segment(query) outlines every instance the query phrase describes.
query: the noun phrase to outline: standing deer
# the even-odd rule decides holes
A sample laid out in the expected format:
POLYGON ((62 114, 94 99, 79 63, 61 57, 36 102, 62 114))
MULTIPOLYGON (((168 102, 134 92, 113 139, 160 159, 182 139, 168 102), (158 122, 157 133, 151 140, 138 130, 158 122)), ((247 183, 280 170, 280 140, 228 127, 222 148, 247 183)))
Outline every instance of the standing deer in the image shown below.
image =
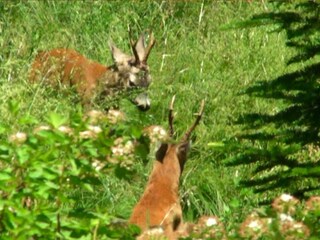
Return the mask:
MULTIPOLYGON (((178 143, 162 143, 156 154, 156 159, 145 190, 141 198, 135 207, 129 221, 129 223, 139 226, 144 232, 154 227, 159 227, 164 230, 164 235, 170 239, 177 239, 179 227, 182 225, 182 211, 178 192, 179 184, 179 180, 185 164, 189 147, 189 139, 192 132, 198 124, 202 116, 204 107, 204 102, 203 100, 200 109, 200 110, 194 123, 178 143)), ((173 125, 173 106, 175 97, 173 97, 169 109, 169 131, 170 137, 173 137, 174 132, 173 125)))
MULTIPOLYGON (((29 77, 31 82, 49 82, 52 86, 63 85, 70 86, 75 88, 80 96, 83 104, 86 106, 91 104, 94 98, 113 95, 120 91, 137 88, 147 88, 151 82, 151 78, 147 61, 151 50, 155 43, 154 35, 150 33, 150 40, 149 44, 146 48, 143 33, 136 42, 133 41, 129 31, 130 39, 130 43, 132 50, 134 56, 130 56, 124 53, 112 43, 109 44, 114 64, 110 66, 105 66, 87 58, 76 51, 71 49, 55 49, 48 51, 43 51, 38 54, 33 62, 29 77)), ((141 93, 132 101, 142 110, 148 110, 150 107, 150 101, 146 93, 141 93)))

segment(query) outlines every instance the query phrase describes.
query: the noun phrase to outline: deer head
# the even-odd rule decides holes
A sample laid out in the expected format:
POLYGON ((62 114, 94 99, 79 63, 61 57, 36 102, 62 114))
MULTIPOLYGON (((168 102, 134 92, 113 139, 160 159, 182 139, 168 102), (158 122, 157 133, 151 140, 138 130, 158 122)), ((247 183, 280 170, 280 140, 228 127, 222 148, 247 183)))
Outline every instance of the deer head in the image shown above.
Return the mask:
MULTIPOLYGON (((156 153, 156 160, 162 162, 163 162, 165 158, 176 161, 178 160, 180 169, 179 175, 179 177, 182 172, 184 167, 184 165, 187 159, 187 155, 190 147, 190 138, 191 134, 197 125, 198 125, 203 113, 204 105, 204 101, 202 101, 201 104, 200 109, 197 115, 196 119, 192 125, 186 132, 179 142, 177 143, 162 143, 157 152, 156 153), (171 152, 171 154, 167 153, 171 152)), ((169 116, 168 120, 169 124, 169 135, 172 139, 174 135, 173 121, 174 119, 173 112, 173 107, 175 99, 175 95, 171 101, 169 109, 169 116)))
MULTIPOLYGON (((149 67, 147 63, 148 58, 151 51, 155 43, 155 39, 152 33, 149 34, 150 36, 149 44, 146 48, 145 43, 145 35, 143 32, 135 43, 131 37, 131 30, 129 30, 130 43, 133 54, 133 56, 130 56, 124 53, 111 42, 109 43, 112 56, 114 63, 114 65, 110 67, 115 75, 114 82, 107 80, 106 83, 106 88, 115 87, 119 89, 133 89, 142 88, 147 89, 151 81, 151 76, 149 71, 149 67)), ((141 93, 132 100, 141 110, 148 110, 150 106, 150 101, 146 92, 141 93)))

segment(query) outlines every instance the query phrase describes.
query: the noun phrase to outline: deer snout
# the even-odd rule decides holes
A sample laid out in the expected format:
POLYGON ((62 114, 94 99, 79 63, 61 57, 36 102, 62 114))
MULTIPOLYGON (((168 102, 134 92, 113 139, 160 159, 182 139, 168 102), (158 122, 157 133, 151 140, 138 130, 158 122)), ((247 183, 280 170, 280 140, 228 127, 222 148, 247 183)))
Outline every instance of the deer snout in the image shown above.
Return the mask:
POLYGON ((145 111, 149 110, 150 108, 151 103, 147 93, 140 93, 133 101, 140 110, 145 111))

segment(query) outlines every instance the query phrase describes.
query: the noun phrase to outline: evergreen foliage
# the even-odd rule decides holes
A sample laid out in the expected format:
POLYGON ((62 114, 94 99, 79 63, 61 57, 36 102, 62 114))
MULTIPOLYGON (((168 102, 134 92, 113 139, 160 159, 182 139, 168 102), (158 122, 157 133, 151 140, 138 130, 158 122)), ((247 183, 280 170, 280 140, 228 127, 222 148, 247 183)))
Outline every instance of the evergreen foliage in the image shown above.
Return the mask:
POLYGON ((320 116, 320 63, 319 59, 320 43, 320 3, 313 1, 306 1, 295 3, 278 1, 274 3, 277 10, 271 12, 255 15, 249 20, 241 23, 240 27, 259 27, 271 29, 271 33, 285 31, 287 39, 286 45, 296 51, 295 55, 287 62, 288 66, 294 65, 295 70, 277 77, 271 80, 262 80, 247 88, 244 94, 268 101, 272 98, 276 102, 272 111, 264 112, 249 112, 238 118, 237 123, 243 126, 241 133, 235 136, 236 141, 230 141, 229 150, 234 151, 234 155, 227 160, 227 165, 253 165, 252 172, 248 178, 242 181, 243 186, 252 187, 263 198, 259 200, 269 200, 280 191, 290 192, 297 197, 304 198, 319 191, 320 164, 319 157, 320 126, 319 122, 320 116))

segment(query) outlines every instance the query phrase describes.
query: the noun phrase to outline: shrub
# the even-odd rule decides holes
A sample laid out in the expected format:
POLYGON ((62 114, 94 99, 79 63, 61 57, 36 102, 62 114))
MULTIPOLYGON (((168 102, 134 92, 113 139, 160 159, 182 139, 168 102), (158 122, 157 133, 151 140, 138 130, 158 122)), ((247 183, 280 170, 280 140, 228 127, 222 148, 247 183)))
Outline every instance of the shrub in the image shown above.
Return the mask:
MULTIPOLYGON (((118 231, 116 226, 110 226, 113 217, 105 213, 97 206, 93 209, 77 208, 76 204, 78 200, 76 192, 92 192, 101 185, 101 175, 115 175, 120 178, 132 173, 132 165, 141 155, 136 152, 145 153, 146 142, 140 129, 118 117, 121 116, 114 111, 107 115, 97 111, 93 111, 85 118, 78 114, 67 118, 53 113, 48 116, 46 122, 28 128, 24 131, 14 132, 9 126, 1 128, 0 157, 1 161, 0 184, 0 192, 2 200, 0 204, 0 223, 1 239, 28 239, 32 238, 51 239, 72 239, 76 238, 89 239, 103 239, 107 236, 119 237, 127 234, 123 229, 118 231)), ((129 237, 137 229, 127 227, 129 237)))

